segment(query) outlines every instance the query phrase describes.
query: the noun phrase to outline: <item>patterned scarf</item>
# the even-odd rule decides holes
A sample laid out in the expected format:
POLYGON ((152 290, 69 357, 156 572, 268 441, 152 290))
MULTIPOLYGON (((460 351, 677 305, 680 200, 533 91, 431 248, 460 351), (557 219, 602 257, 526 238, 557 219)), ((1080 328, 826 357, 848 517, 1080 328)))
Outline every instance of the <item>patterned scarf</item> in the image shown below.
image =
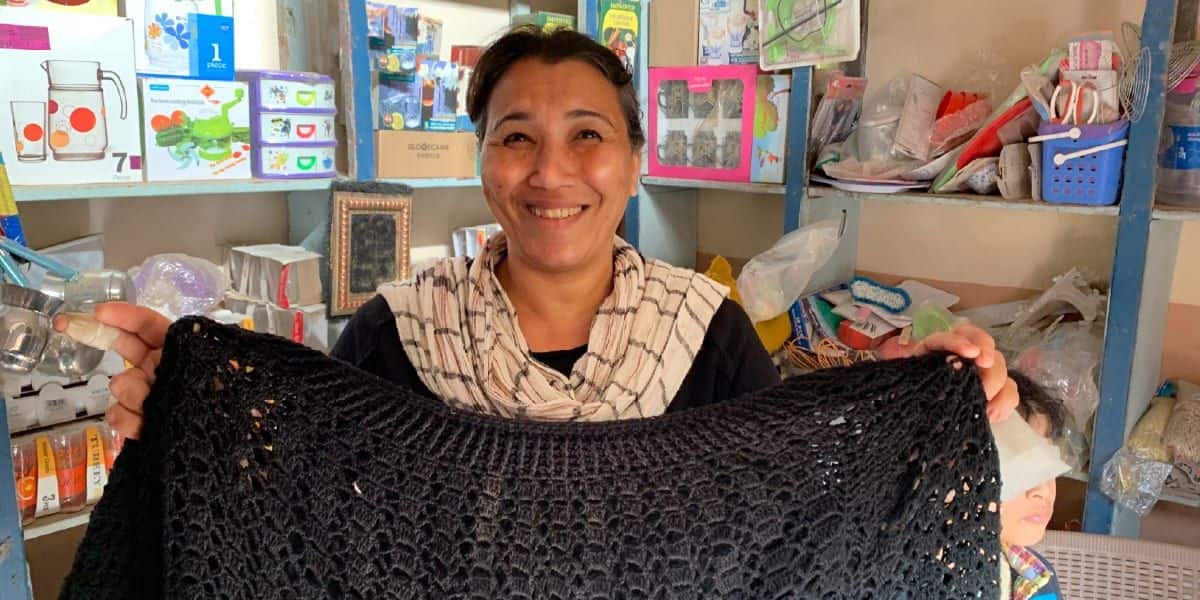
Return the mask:
POLYGON ((445 260, 407 281, 384 285, 380 290, 394 313, 401 342, 424 384, 450 406, 506 417, 554 421, 598 421, 650 417, 663 414, 685 378, 703 342, 710 321, 727 293, 727 289, 692 271, 644 258, 618 237, 613 249, 614 276, 612 293, 603 301, 591 326, 587 350, 568 378, 533 358, 518 325, 517 316, 494 271, 507 254, 506 237, 498 233, 474 262, 461 258, 445 260))
POLYGON ((1001 562, 1002 570, 1002 583, 1009 583, 1012 587, 1009 595, 1002 594, 1002 598, 1011 598, 1011 600, 1028 600, 1032 598, 1044 587, 1049 583, 1052 577, 1052 571, 1033 553, 1022 546, 1012 545, 1005 550, 1007 560, 1001 562))

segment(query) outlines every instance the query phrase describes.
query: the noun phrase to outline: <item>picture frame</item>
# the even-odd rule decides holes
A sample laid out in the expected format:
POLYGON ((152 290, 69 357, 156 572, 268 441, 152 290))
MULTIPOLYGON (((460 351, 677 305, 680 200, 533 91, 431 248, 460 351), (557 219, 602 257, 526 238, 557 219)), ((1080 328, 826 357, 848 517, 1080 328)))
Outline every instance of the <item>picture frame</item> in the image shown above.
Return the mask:
POLYGON ((378 286, 389 281, 407 279, 410 275, 410 254, 411 190, 406 187, 393 193, 381 193, 359 189, 335 189, 332 193, 331 205, 329 258, 331 287, 329 313, 331 317, 350 315, 376 295, 378 286))

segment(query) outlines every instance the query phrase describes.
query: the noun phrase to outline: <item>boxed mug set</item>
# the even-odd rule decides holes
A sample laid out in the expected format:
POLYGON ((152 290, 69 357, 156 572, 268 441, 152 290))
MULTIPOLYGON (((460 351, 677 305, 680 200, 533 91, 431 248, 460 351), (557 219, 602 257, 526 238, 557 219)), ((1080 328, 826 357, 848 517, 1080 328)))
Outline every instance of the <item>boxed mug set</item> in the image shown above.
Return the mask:
POLYGON ((786 123, 790 84, 788 75, 760 74, 755 65, 728 65, 724 66, 674 67, 650 68, 649 94, 652 104, 649 122, 650 141, 648 170, 650 175, 674 178, 766 183, 783 183, 786 145, 786 123))

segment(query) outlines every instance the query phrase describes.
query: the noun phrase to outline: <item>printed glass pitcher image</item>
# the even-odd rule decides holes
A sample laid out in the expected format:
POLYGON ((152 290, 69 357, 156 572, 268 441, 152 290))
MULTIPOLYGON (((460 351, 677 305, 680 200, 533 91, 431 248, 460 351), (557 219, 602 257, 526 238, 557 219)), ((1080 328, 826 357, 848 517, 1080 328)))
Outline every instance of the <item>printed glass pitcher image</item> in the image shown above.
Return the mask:
POLYGON ((120 119, 126 119, 128 110, 125 87, 116 72, 101 69, 100 63, 91 61, 47 60, 40 63, 48 78, 48 143, 55 159, 63 161, 98 160, 104 158, 108 147, 107 118, 102 82, 109 81, 117 90, 120 102, 120 119))

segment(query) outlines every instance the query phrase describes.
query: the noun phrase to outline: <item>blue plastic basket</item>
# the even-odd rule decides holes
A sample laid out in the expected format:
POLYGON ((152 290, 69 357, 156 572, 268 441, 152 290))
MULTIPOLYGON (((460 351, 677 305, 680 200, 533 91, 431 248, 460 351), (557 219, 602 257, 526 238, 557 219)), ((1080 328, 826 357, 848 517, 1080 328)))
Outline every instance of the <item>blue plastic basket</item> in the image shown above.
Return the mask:
POLYGON ((1123 119, 1112 123, 1101 125, 1071 125, 1044 123, 1039 127, 1038 134, 1042 136, 1066 133, 1075 128, 1081 130, 1078 139, 1063 137, 1042 141, 1042 196, 1045 201, 1053 203, 1090 205, 1112 205, 1118 201, 1126 146, 1111 148, 1066 161, 1061 165, 1055 165, 1055 155, 1065 155, 1127 139, 1129 123, 1123 119))

